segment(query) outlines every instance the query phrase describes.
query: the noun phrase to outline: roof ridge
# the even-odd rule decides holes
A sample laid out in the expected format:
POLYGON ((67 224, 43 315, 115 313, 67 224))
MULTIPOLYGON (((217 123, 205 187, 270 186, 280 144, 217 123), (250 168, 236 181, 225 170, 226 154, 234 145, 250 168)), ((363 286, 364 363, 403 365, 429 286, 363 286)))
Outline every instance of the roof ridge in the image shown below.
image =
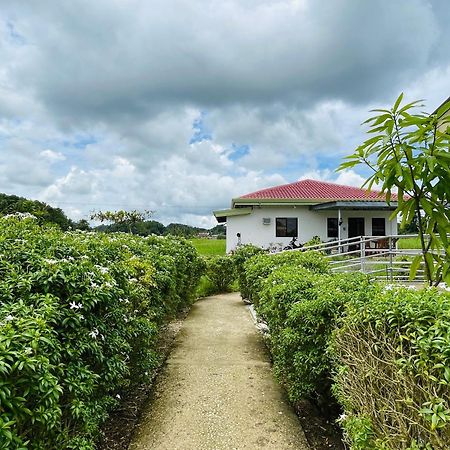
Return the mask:
MULTIPOLYGON (((298 181, 311 181, 330 185, 335 186, 346 188, 350 188, 363 190, 367 191, 367 189, 366 188, 348 185, 346 185, 339 183, 328 181, 319 180, 311 179, 304 179, 298 181)), ((381 193, 381 191, 379 190, 372 190, 371 188, 370 192, 374 192, 381 193)))

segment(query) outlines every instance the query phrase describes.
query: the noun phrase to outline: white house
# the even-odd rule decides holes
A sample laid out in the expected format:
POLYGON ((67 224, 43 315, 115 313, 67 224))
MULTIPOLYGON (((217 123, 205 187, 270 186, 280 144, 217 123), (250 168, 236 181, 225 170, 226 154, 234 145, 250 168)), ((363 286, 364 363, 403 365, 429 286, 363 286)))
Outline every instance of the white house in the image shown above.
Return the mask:
POLYGON ((231 208, 213 212, 219 223, 226 223, 227 240, 226 245, 227 252, 233 251, 238 243, 245 244, 249 243, 266 248, 272 245, 286 246, 293 237, 298 237, 299 242, 303 243, 318 235, 322 241, 330 241, 363 235, 370 236, 382 236, 397 233, 397 221, 388 219, 397 206, 397 199, 394 195, 389 204, 379 192, 373 191, 369 193, 364 189, 313 180, 304 180, 265 189, 241 196, 232 200, 231 208))

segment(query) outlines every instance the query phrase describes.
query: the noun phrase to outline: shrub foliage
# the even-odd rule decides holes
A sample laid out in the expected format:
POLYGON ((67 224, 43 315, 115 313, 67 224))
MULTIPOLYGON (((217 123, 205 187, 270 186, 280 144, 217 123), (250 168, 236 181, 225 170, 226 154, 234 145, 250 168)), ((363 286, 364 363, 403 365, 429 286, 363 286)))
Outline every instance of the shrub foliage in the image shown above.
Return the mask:
POLYGON ((160 324, 191 302, 204 266, 193 246, 183 240, 157 237, 141 238, 129 235, 74 232, 65 233, 53 228, 41 228, 31 219, 22 220, 9 218, 0 220, 1 231, 0 236, 0 447, 11 449, 93 449, 99 427, 122 394, 131 384, 151 376, 158 363, 156 340, 160 324))
POLYGON ((206 272, 207 276, 211 282, 213 286, 214 292, 226 292, 230 290, 231 284, 235 281, 236 275, 234 262, 230 256, 214 256, 216 257, 211 257, 206 260, 207 267, 206 272))
POLYGON ((449 449, 450 443, 450 295, 433 289, 419 291, 404 289, 385 290, 367 301, 352 303, 336 334, 333 347, 339 369, 336 376, 336 393, 345 410, 342 422, 349 442, 353 449, 449 449))
POLYGON ((350 448, 354 450, 442 450, 450 448, 450 294, 433 288, 422 290, 384 286, 371 282, 367 276, 360 273, 342 274, 331 274, 324 256, 317 253, 287 252, 279 255, 259 254, 246 259, 243 265, 246 274, 240 278, 248 295, 253 301, 258 315, 267 322, 270 333, 269 341, 276 375, 286 388, 291 400, 295 402, 303 398, 312 399, 324 412, 339 411, 333 407, 338 402, 344 412, 340 418, 350 448))

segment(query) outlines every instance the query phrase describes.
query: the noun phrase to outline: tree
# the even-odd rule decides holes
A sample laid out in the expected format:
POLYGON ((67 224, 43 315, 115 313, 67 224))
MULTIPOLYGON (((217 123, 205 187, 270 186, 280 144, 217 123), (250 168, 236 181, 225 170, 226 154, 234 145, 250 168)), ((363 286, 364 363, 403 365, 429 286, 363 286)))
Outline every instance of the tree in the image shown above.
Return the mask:
POLYGON ((415 257, 411 266, 410 279, 414 278, 422 261, 425 275, 428 285, 438 285, 441 281, 450 282, 450 248, 449 243, 450 221, 450 117, 444 117, 450 106, 445 104, 432 114, 412 112, 419 106, 420 100, 402 106, 403 94, 401 94, 391 109, 377 109, 372 111, 378 113, 364 122, 369 125, 371 137, 358 147, 352 155, 346 157, 346 161, 341 164, 338 171, 362 164, 369 168, 372 172, 364 185, 370 190, 374 184, 381 184, 381 190, 389 203, 394 191, 398 190, 398 205, 391 218, 400 214, 402 218, 401 228, 410 224, 416 215, 422 253, 415 257))
POLYGON ((13 214, 17 212, 22 213, 29 213, 35 216, 39 222, 44 224, 53 223, 57 224, 63 230, 67 230, 72 225, 72 221, 68 218, 60 208, 54 208, 43 202, 28 199, 14 195, 9 195, 0 193, 0 216, 2 215, 13 214))
POLYGON ((128 232, 132 233, 132 227, 139 223, 144 221, 150 217, 154 213, 147 210, 141 211, 135 210, 129 211, 121 210, 116 211, 101 211, 95 212, 91 214, 91 220, 97 220, 101 222, 110 222, 116 224, 127 224, 128 232))
POLYGON ((89 222, 85 219, 80 219, 79 221, 74 223, 74 229, 85 231, 89 231, 90 230, 90 226, 89 222))

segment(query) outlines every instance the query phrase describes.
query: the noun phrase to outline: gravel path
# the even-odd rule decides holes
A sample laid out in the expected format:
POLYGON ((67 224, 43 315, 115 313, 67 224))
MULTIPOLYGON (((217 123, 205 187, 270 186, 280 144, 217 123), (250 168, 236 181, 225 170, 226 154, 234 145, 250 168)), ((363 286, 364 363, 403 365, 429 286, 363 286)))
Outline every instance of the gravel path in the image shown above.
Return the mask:
POLYGON ((309 448, 303 432, 282 388, 274 380, 267 351, 260 335, 256 330, 249 313, 237 293, 209 297, 196 303, 185 322, 163 373, 160 377, 155 388, 155 393, 142 418, 129 449, 134 450, 152 449, 191 450, 274 449, 278 450, 291 449, 305 450, 309 448))

